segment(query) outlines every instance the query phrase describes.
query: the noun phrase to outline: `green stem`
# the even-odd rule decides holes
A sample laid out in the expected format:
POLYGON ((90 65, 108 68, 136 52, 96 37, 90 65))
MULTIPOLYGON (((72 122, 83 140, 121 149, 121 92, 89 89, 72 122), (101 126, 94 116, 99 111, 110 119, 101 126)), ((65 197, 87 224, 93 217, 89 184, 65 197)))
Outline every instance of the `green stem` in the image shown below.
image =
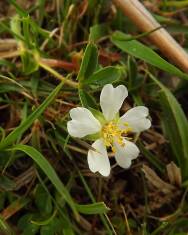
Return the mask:
POLYGON ((44 69, 49 72, 57 78, 62 81, 66 84, 74 88, 78 88, 78 83, 67 79, 60 74, 56 71, 50 67, 39 60, 38 64, 44 69))
POLYGON ((163 3, 160 4, 160 5, 172 7, 184 7, 188 6, 188 1, 186 0, 182 1, 171 1, 163 3))

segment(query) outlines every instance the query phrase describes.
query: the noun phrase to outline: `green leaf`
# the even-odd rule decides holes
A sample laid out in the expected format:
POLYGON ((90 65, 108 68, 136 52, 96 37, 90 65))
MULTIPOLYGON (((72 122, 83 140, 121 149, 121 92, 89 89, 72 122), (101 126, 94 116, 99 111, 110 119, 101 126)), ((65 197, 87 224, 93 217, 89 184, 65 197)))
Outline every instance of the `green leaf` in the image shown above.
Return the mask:
POLYGON ((62 224, 61 220, 60 220, 56 218, 54 218, 50 223, 41 227, 40 231, 40 235, 53 235, 55 234, 62 229, 62 224))
POLYGON ((77 217, 77 211, 74 203, 68 191, 61 181, 57 175, 55 171, 51 165, 42 154, 35 149, 33 147, 20 144, 15 146, 9 150, 13 151, 18 150, 23 152, 32 158, 43 171, 55 187, 56 189, 69 205, 77 217))
POLYGON ((21 21, 19 16, 17 15, 16 15, 13 17, 12 18, 10 22, 10 28, 15 37, 19 42, 20 38, 22 38, 21 31, 21 21))
POLYGON ((27 51, 28 50, 24 50, 20 55, 21 57, 23 69, 23 72, 28 75, 38 70, 39 65, 38 64, 36 60, 32 58, 35 56, 33 55, 37 52, 33 51, 32 53, 27 51))
POLYGON ((154 66, 171 74, 173 74, 180 77, 184 79, 188 79, 188 75, 184 73, 173 65, 168 62, 158 55, 158 54, 148 47, 141 43, 136 40, 130 40, 130 35, 125 34, 121 32, 115 32, 112 36, 112 42, 119 48, 123 51, 126 52, 131 55, 142 60, 154 66))
POLYGON ((95 203, 88 205, 76 205, 77 210, 82 213, 85 214, 100 214, 108 212, 110 209, 104 204, 106 203, 100 202, 96 203, 95 203))
POLYGON ((188 143, 187 145, 188 137, 188 121, 180 105, 175 97, 171 92, 171 91, 158 81, 154 76, 150 74, 151 79, 161 88, 159 99, 160 97, 160 103, 163 111, 163 115, 162 119, 164 126, 165 132, 169 140, 171 148, 178 164, 180 166, 183 179, 184 180, 188 179, 188 143))
POLYGON ((120 69, 119 69, 115 67, 110 66, 108 67, 103 68, 96 72, 92 75, 86 80, 83 81, 83 84, 96 84, 94 85, 104 86, 105 84, 112 83, 120 78, 121 74, 120 69))
POLYGON ((61 89, 63 85, 63 83, 60 83, 50 94, 40 106, 30 115, 29 115, 27 119, 16 128, 5 138, 0 142, 0 148, 1 150, 12 144, 17 140, 18 136, 22 135, 32 124, 44 111, 54 99, 61 89))
POLYGON ((105 24, 97 24, 95 25, 91 27, 90 26, 90 30, 89 41, 91 41, 95 42, 106 35, 107 35, 108 31, 107 25, 105 24))
POLYGON ((97 105, 94 98, 87 92, 82 89, 79 89, 79 95, 82 106, 87 108, 91 107, 92 108, 97 108, 97 105))
POLYGON ((97 48, 93 43, 89 43, 86 48, 85 51, 80 68, 77 78, 77 80, 81 81, 87 78, 92 75, 92 74, 95 70, 98 64, 98 53, 97 48))
POLYGON ((52 201, 50 196, 43 187, 43 186, 39 184, 37 187, 35 194, 35 203, 42 214, 47 215, 45 214, 50 214, 52 211, 52 201))
MULTIPOLYGON (((11 29, 12 27, 11 25, 11 27, 6 25, 6 24, 0 21, 0 24, 1 28, 13 35, 15 38, 25 42, 25 40, 23 36, 16 33, 11 29)), ((14 17, 13 18, 14 20, 14 17)))
POLYGON ((18 14, 23 17, 27 17, 28 15, 27 11, 24 9, 19 6, 21 5, 17 5, 19 4, 15 1, 17 0, 7 0, 11 3, 10 4, 14 5, 14 7, 15 7, 18 14))
POLYGON ((22 230, 23 231, 22 235, 35 235, 38 231, 40 227, 41 226, 35 225, 37 224, 32 224, 31 221, 33 217, 33 215, 31 214, 26 214, 20 218, 18 222, 18 228, 22 230))
POLYGON ((30 32, 30 17, 28 16, 26 17, 22 17, 21 22, 22 20, 22 27, 23 35, 25 39, 25 44, 26 44, 29 49, 31 44, 32 45, 34 40, 33 40, 32 36, 30 32))
POLYGON ((36 235, 39 230, 39 226, 38 226, 34 224, 31 224, 31 223, 27 225, 22 234, 23 235, 36 235))

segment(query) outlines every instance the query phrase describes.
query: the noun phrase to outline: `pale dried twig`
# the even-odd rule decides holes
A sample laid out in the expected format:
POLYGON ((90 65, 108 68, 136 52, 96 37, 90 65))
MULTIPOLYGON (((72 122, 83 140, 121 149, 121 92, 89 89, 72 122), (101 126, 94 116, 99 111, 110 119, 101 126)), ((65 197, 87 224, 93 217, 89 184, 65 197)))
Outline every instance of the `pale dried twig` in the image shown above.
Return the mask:
MULTIPOLYGON (((184 50, 174 39, 164 28, 160 28, 160 29, 148 34, 149 39, 158 47, 163 54, 165 56, 175 63, 179 67, 186 72, 188 72, 188 55, 184 50)), ((150 32, 160 27, 160 25, 149 12, 144 6, 142 3, 137 0, 113 0, 116 5, 121 8, 125 15, 129 17, 142 32, 150 32)))
POLYGON ((168 177, 171 183, 172 184, 176 185, 180 187, 182 182, 181 173, 181 171, 179 167, 177 167, 177 165, 173 162, 170 163, 166 166, 168 177))
POLYGON ((151 168, 145 165, 144 164, 142 169, 145 175, 145 176, 150 183, 154 186, 160 190, 164 193, 167 194, 172 193, 173 190, 175 190, 175 187, 172 185, 168 183, 167 183, 160 178, 151 168))

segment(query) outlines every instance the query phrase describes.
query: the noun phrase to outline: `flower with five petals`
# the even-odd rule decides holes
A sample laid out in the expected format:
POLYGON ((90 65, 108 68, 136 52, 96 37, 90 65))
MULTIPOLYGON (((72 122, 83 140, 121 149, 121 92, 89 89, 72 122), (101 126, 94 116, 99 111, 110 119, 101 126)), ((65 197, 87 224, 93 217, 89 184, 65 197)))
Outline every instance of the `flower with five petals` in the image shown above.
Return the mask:
POLYGON ((107 152, 107 148, 111 148, 114 154, 117 164, 123 168, 129 168, 133 159, 137 158, 139 154, 139 150, 137 146, 132 142, 128 136, 131 133, 139 133, 151 127, 151 122, 148 118, 149 113, 148 109, 144 106, 138 106, 131 109, 126 112, 123 116, 119 117, 119 111, 125 99, 128 95, 127 89, 124 85, 120 85, 115 88, 110 84, 108 84, 103 87, 100 97, 100 104, 102 112, 100 116, 94 114, 88 109, 81 107, 74 108, 70 110, 70 116, 72 120, 68 121, 67 126, 68 132, 72 137, 83 138, 91 137, 95 137, 95 141, 92 145, 92 147, 88 152, 87 158, 89 167, 92 172, 98 172, 104 176, 109 176, 110 172, 110 163, 107 152))

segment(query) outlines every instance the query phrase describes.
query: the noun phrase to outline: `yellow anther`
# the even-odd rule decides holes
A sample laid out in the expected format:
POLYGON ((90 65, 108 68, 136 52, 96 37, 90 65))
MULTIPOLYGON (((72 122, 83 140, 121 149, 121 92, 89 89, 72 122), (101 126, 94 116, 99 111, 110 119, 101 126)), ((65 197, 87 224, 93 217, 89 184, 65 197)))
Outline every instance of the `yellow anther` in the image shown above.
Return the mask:
POLYGON ((121 130, 115 121, 110 121, 110 122, 103 126, 101 133, 102 139, 103 137, 104 142, 107 147, 111 147, 112 151, 115 152, 115 148, 113 146, 114 141, 118 141, 116 142, 123 147, 125 146, 123 139, 124 139, 123 135, 126 135, 131 129, 127 123, 123 124, 127 127, 123 130, 121 130))
POLYGON ((116 151, 114 146, 111 147, 113 153, 115 153, 115 151, 116 151))
POLYGON ((129 132, 133 131, 131 130, 133 129, 129 127, 126 129, 126 133, 129 132))

